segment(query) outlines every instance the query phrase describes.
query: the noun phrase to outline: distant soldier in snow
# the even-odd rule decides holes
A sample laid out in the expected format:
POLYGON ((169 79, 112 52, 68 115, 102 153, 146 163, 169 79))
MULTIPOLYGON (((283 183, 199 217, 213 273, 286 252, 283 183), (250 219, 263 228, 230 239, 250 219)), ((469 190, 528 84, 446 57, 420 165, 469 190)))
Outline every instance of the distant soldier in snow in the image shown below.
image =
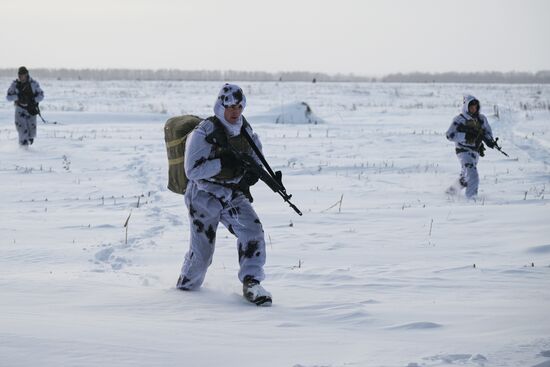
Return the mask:
POLYGON ((465 95, 463 101, 462 112, 452 120, 453 121, 446 134, 447 139, 455 143, 455 150, 462 169, 457 183, 448 189, 446 193, 455 194, 462 188, 466 188, 466 197, 475 199, 478 192, 479 178, 477 170, 477 164, 480 156, 484 157, 484 142, 488 147, 493 148, 497 145, 493 138, 491 128, 485 115, 480 113, 480 103, 473 95, 465 95))
POLYGON ((258 173, 245 171, 241 159, 248 158, 260 164, 260 161, 243 135, 245 130, 261 151, 261 142, 242 115, 247 102, 242 90, 237 85, 225 84, 219 94, 214 107, 215 115, 202 121, 187 139, 184 160, 185 172, 189 180, 185 194, 185 201, 189 211, 190 227, 190 248, 186 255, 176 287, 182 290, 194 290, 201 286, 213 257, 217 228, 220 221, 237 238, 238 254, 240 269, 238 276, 243 285, 243 294, 246 299, 258 305, 271 305, 271 295, 259 284, 264 278, 264 266, 266 259, 266 250, 262 225, 251 204, 251 197, 247 189, 258 181, 258 173))
POLYGON ((38 82, 30 77, 27 68, 23 66, 18 69, 18 79, 13 81, 7 92, 7 101, 14 102, 15 108, 15 123, 18 133, 20 146, 27 146, 33 143, 36 136, 36 116, 39 112, 37 104, 43 100, 44 94, 38 82))

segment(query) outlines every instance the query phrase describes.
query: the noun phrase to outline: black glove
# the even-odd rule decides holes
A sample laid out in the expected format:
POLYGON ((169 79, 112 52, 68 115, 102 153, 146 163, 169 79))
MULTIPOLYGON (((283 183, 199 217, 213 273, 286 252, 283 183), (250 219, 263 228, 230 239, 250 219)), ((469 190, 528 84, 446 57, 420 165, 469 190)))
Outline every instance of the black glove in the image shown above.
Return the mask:
POLYGON ((225 148, 221 148, 219 151, 218 156, 221 162, 221 165, 222 169, 230 169, 235 170, 241 166, 241 163, 239 159, 234 152, 230 150, 225 148))
POLYGON ((496 144, 496 140, 485 139, 484 137, 484 140, 483 140, 488 147, 492 149, 494 149, 497 143, 496 144))
POLYGON ((485 154, 484 153, 486 149, 485 148, 484 144, 482 143, 481 143, 478 148, 478 152, 481 157, 484 157, 485 154))
POLYGON ((247 186, 252 186, 258 182, 259 178, 259 173, 254 171, 255 170, 250 170, 246 171, 242 178, 240 182, 246 185, 247 186))

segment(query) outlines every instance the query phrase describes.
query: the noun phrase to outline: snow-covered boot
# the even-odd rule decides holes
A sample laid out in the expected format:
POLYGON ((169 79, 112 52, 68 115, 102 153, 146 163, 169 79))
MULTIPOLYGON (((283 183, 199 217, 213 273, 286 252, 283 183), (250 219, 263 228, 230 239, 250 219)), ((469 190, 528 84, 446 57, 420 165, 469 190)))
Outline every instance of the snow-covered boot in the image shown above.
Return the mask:
POLYGON ((246 276, 243 282, 243 296, 249 301, 259 306, 271 306, 272 302, 272 297, 270 293, 261 286, 259 281, 250 276, 246 276))
POLYGON ((176 287, 177 289, 186 291, 190 290, 190 288, 188 284, 189 283, 190 279, 187 278, 181 275, 180 275, 177 281, 176 287))
POLYGON ((451 195, 456 195, 463 189, 467 187, 467 183, 465 179, 461 176, 457 181, 446 190, 446 194, 451 195))
POLYGON ((452 185, 446 189, 445 193, 448 195, 456 195, 458 192, 458 188, 457 190, 456 185, 452 185))

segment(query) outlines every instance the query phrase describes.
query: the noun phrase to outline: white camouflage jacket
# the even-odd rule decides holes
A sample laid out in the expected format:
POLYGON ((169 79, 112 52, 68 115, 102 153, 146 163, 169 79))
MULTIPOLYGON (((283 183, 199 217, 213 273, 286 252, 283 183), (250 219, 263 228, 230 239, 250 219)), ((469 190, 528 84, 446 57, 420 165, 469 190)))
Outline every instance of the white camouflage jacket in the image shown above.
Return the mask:
MULTIPOLYGON (((29 81, 33 94, 35 101, 39 103, 44 99, 44 93, 37 81, 30 77, 29 76, 29 81)), ((8 89, 6 99, 11 102, 17 101, 21 92, 18 87, 18 80, 14 80, 8 89)))
MULTIPOLYGON (((461 127, 464 128, 473 121, 477 121, 481 130, 480 137, 484 140, 493 141, 492 130, 485 115, 478 113, 477 119, 468 113, 468 105, 471 101, 477 99, 471 95, 466 95, 464 98, 461 114, 455 116, 452 123, 446 133, 446 136, 449 141, 455 142, 456 148, 461 148, 476 151, 479 146, 478 142, 472 140, 468 140, 465 132, 461 132, 461 127)), ((478 109, 481 110, 481 105, 478 109)))
MULTIPOLYGON (((230 200, 232 193, 232 189, 219 184, 233 184, 238 183, 241 179, 243 175, 227 180, 222 180, 214 178, 221 172, 221 160, 216 157, 216 146, 207 142, 206 137, 214 132, 215 124, 208 119, 204 119, 190 135, 186 142, 184 167, 186 175, 189 180, 189 185, 197 185, 198 189, 208 192, 223 200, 230 200)), ((249 134, 258 148, 262 151, 262 146, 258 135, 254 133, 249 124, 246 128, 249 134)), ((261 165, 259 158, 252 152, 252 157, 261 165)))

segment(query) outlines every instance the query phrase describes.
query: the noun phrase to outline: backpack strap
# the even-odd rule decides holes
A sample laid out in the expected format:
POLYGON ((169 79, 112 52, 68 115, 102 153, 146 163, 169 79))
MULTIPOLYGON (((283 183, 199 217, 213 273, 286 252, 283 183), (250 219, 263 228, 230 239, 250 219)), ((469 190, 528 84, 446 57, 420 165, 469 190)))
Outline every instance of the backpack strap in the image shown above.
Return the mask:
POLYGON ((221 122, 218 117, 214 115, 207 118, 205 119, 210 121, 214 124, 215 128, 223 128, 223 126, 221 122))
POLYGON ((166 147, 167 148, 171 148, 175 146, 177 146, 187 139, 187 135, 184 137, 172 140, 165 143, 166 147))

